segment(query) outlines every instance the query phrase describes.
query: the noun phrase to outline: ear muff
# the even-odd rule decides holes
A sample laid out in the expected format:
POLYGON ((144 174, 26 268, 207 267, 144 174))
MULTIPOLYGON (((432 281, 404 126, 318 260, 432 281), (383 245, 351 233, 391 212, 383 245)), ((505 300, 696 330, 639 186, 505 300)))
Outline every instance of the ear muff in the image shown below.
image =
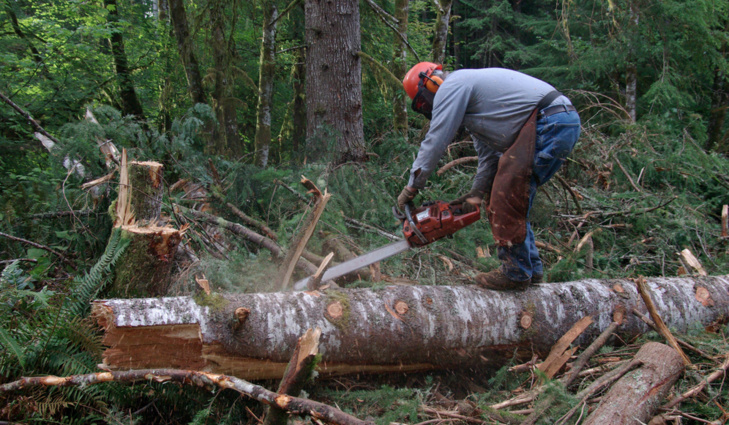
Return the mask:
POLYGON ((440 77, 436 76, 430 76, 426 79, 425 84, 425 86, 427 90, 433 93, 435 93, 443 82, 443 81, 440 77))

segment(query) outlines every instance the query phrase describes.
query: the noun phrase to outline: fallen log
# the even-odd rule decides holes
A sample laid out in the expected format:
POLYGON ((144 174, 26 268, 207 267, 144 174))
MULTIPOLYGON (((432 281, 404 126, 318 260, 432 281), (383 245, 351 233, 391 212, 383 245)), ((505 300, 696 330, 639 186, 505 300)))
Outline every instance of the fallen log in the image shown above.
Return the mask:
POLYGON ((624 424, 646 423, 650 420, 664 398, 684 370, 684 363, 681 355, 673 348, 657 342, 648 342, 636 354, 635 359, 642 362, 642 366, 627 374, 615 383, 601 400, 599 406, 587 417, 585 425, 613 424, 617 425, 624 424))
MULTIPOLYGON (((252 379, 280 378, 301 334, 309 328, 322 330, 320 374, 332 374, 423 370, 453 366, 479 365, 486 361, 499 362, 516 352, 530 359, 533 351, 547 353, 557 340, 581 318, 591 316, 594 323, 573 344, 584 345, 595 338, 620 315, 623 321, 620 331, 624 338, 631 338, 650 330, 646 324, 632 315, 623 314, 635 308, 645 313, 645 307, 632 281, 624 280, 583 280, 575 282, 541 284, 521 292, 498 292, 481 289, 476 286, 396 286, 377 289, 345 289, 305 292, 212 295, 194 299, 190 297, 98 300, 93 303, 92 313, 105 332, 103 362, 110 369, 133 369, 169 367, 212 371, 252 379), (234 313, 245 308, 251 313, 239 316, 234 313)), ((646 282, 654 295, 654 305, 668 326, 681 331, 698 324, 706 325, 729 317, 729 276, 714 277, 652 278, 646 282)))

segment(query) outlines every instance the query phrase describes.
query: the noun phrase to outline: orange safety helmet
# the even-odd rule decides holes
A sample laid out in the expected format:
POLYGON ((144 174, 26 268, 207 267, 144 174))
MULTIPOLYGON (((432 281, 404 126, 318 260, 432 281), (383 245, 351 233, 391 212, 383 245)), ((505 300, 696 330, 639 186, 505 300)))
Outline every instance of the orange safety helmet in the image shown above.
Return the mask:
POLYGON ((434 94, 443 80, 437 77, 431 77, 434 71, 443 69, 441 65, 430 62, 420 62, 414 66, 408 71, 403 80, 403 86, 406 92, 411 99, 414 99, 418 92, 418 86, 422 78, 420 73, 424 73, 426 78, 425 87, 434 94))

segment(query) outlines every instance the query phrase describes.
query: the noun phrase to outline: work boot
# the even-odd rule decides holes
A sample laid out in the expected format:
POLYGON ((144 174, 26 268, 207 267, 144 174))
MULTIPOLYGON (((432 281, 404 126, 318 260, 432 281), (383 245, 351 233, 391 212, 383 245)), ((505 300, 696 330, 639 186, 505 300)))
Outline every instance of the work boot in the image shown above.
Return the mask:
POLYGON ((487 289, 496 290, 522 290, 527 288, 532 282, 531 278, 525 281, 514 281, 508 278, 500 269, 497 269, 487 273, 481 273, 476 276, 476 279, 479 285, 487 289))
POLYGON ((536 273, 532 275, 531 282, 533 284, 543 283, 543 274, 536 274, 536 273))

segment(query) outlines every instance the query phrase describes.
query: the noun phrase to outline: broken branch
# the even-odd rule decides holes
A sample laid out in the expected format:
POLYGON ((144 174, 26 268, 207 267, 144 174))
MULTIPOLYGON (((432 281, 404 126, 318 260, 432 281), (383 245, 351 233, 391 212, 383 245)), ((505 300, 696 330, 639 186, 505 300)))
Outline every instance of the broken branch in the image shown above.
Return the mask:
POLYGON ((368 425, 373 423, 364 421, 345 413, 338 409, 327 405, 306 399, 278 394, 259 386, 233 376, 188 370, 166 369, 147 369, 116 372, 104 372, 64 377, 51 376, 35 377, 25 377, 13 382, 0 385, 0 392, 6 392, 18 390, 29 387, 46 386, 62 386, 62 387, 91 385, 108 382, 135 382, 139 381, 174 382, 186 385, 195 385, 200 387, 217 386, 223 389, 231 389, 267 405, 276 407, 292 414, 311 417, 333 425, 368 425))

